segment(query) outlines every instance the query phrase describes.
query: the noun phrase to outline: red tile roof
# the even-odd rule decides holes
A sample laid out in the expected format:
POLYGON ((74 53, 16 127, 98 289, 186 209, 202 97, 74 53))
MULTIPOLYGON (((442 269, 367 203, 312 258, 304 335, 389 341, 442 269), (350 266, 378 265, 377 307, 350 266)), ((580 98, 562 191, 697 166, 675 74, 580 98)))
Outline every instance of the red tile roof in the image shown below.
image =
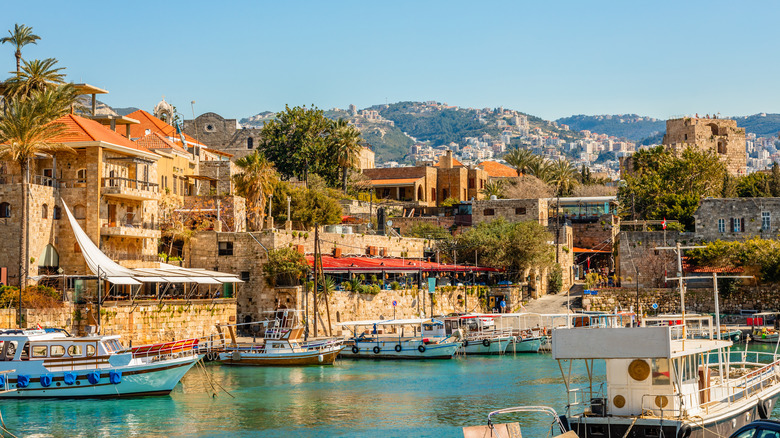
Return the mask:
POLYGON ((477 165, 487 172, 490 177, 498 178, 501 177, 515 177, 519 176, 517 170, 509 166, 500 163, 495 161, 485 161, 477 165))
POLYGON ((52 139, 52 141, 63 143, 88 142, 95 142, 99 141, 119 146, 126 147, 146 152, 150 152, 146 147, 137 144, 131 141, 127 138, 113 131, 93 120, 88 119, 72 114, 67 114, 56 121, 62 123, 66 126, 65 132, 52 139))
POLYGON ((180 146, 172 142, 158 132, 154 132, 135 141, 135 143, 145 147, 149 149, 172 149, 185 154, 190 154, 180 146))
MULTIPOLYGON (((498 272, 499 270, 494 268, 470 266, 466 265, 450 265, 418 260, 391 258, 357 257, 345 257, 337 258, 327 255, 322 255, 323 272, 344 272, 348 271, 357 272, 379 272, 383 271, 392 272, 406 271, 417 272, 421 270, 424 272, 460 272, 485 271, 498 272)), ((312 267, 314 259, 313 254, 305 257, 308 264, 312 267)))
POLYGON ((421 177, 417 178, 409 178, 387 179, 381 179, 371 180, 370 183, 375 186, 384 185, 412 185, 419 180, 423 178, 421 177))
MULTIPOLYGON (((175 128, 167 123, 143 110, 138 110, 125 116, 138 120, 141 123, 130 125, 131 138, 140 138, 147 135, 146 130, 150 130, 152 133, 156 132, 162 134, 163 136, 173 138, 173 142, 177 144, 181 142, 175 128)), ((190 143, 204 145, 188 135, 184 134, 185 140, 190 143)))

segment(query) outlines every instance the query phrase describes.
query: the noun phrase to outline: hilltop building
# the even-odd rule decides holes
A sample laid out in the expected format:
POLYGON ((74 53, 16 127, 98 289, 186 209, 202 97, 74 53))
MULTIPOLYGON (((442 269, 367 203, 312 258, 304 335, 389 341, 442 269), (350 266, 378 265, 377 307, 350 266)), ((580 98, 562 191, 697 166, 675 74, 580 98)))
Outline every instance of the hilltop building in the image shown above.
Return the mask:
POLYGON ((730 175, 745 175, 747 170, 747 159, 745 129, 737 127, 736 120, 692 117, 683 118, 667 120, 666 125, 667 129, 663 139, 663 144, 674 149, 681 149, 688 145, 694 146, 700 150, 710 150, 716 152, 725 163, 730 175))

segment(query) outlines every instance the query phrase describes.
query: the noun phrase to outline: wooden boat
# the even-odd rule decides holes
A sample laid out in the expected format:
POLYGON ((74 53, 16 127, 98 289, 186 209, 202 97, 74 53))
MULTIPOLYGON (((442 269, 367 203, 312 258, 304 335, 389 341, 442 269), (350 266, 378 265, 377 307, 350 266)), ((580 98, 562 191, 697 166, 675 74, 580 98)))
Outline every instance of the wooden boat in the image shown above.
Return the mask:
POLYGON ((274 318, 262 322, 217 326, 218 333, 223 336, 222 327, 227 329, 231 341, 217 357, 218 362, 227 365, 263 366, 294 366, 317 365, 333 365, 338 355, 346 346, 342 339, 326 339, 307 342, 300 340, 304 333, 304 328, 300 321, 300 311, 283 309, 272 313, 274 318), (264 326, 262 342, 238 343, 234 329, 240 326, 264 326))
POLYGON ((522 438, 521 428, 519 423, 515 422, 509 423, 495 423, 493 419, 494 416, 505 414, 526 413, 542 413, 551 416, 553 420, 550 426, 550 433, 545 436, 550 436, 556 438, 577 438, 577 434, 572 431, 567 431, 565 426, 560 417, 554 409, 546 406, 517 406, 519 407, 506 408, 489 413, 486 425, 462 427, 464 438, 482 438, 491 437, 514 438, 522 438))
POLYGON ((198 339, 193 339, 128 348, 122 346, 119 336, 97 336, 77 337, 56 329, 39 329, 35 330, 0 330, 0 389, 13 391, 0 392, 0 398, 52 398, 119 397, 145 395, 164 395, 169 394, 183 376, 202 356, 197 351, 198 339))
POLYGON ((400 319, 398 320, 372 320, 356 321, 340 323, 341 326, 350 327, 354 335, 350 338, 352 346, 343 350, 341 356, 351 358, 394 359, 451 359, 460 347, 462 343, 454 337, 441 338, 425 337, 421 333, 443 329, 443 322, 435 319, 400 319), (413 330, 413 336, 404 336, 405 326, 411 326, 413 330), (390 333, 384 333, 385 329, 390 329, 390 333), (372 329, 362 329, 369 326, 372 329))
POLYGON ((427 332, 423 331, 423 335, 436 338, 444 338, 458 334, 462 343, 457 353, 468 355, 498 355, 506 353, 516 340, 511 329, 497 329, 495 321, 499 314, 464 314, 441 318, 445 325, 437 331, 433 325, 434 330, 427 332))
POLYGON ((777 344, 780 340, 780 331, 778 331, 779 314, 774 312, 764 312, 753 314, 748 320, 748 325, 752 327, 751 338, 754 342, 777 344))

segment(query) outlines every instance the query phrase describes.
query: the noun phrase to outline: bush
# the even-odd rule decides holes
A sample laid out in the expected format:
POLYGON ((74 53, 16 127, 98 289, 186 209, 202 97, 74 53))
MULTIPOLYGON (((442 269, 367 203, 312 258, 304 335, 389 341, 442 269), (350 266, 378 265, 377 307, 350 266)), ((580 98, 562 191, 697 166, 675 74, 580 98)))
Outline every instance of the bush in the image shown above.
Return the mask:
MULTIPOLYGON (((22 299, 23 308, 32 308, 39 309, 43 308, 62 307, 62 293, 50 287, 39 285, 37 286, 30 286, 26 288, 23 294, 22 299)), ((0 306, 5 307, 14 307, 18 308, 19 302, 19 288, 11 286, 2 286, 0 289, 0 306)))
POLYGON ((291 248, 281 248, 269 252, 269 261, 263 265, 263 270, 267 278, 269 285, 274 286, 278 283, 284 285, 298 285, 301 278, 304 278, 309 271, 309 267, 304 256, 291 248))
POLYGON ((550 271, 548 275, 548 292, 552 294, 557 294, 562 290, 563 282, 563 278, 562 269, 560 265, 556 264, 550 271))
POLYGON ((401 289, 401 286, 399 282, 395 281, 394 281, 392 282, 391 282, 390 286, 392 290, 396 291, 401 289))

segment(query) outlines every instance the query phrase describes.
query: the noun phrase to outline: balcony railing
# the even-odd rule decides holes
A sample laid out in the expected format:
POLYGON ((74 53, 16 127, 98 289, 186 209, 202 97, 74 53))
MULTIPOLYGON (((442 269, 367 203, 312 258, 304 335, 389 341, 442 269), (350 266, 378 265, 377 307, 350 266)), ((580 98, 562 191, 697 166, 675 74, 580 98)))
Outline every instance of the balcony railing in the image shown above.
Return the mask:
MULTIPOLYGON (((61 182, 54 178, 41 175, 31 175, 29 182, 32 184, 45 186, 59 188, 61 182)), ((0 185, 11 184, 18 184, 22 183, 22 179, 21 175, 0 175, 0 185)))
POLYGON ((104 177, 102 180, 102 187, 113 187, 151 191, 157 192, 158 184, 151 182, 120 177, 104 177))
POLYGON ((143 229, 152 230, 159 230, 159 224, 154 222, 142 222, 122 220, 121 219, 116 221, 110 221, 104 222, 103 226, 112 227, 122 227, 143 229))

